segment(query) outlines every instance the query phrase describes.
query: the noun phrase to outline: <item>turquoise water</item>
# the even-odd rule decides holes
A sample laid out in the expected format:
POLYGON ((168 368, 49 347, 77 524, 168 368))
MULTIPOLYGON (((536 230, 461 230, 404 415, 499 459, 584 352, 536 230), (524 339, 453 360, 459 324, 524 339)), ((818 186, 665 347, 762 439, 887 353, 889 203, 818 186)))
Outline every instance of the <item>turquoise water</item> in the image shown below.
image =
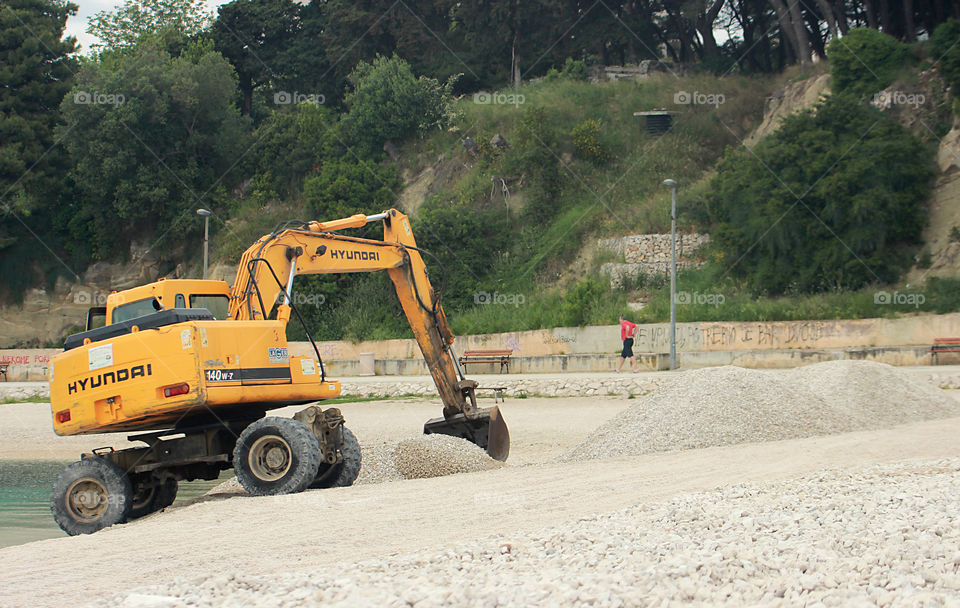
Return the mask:
MULTIPOLYGON (((66 536, 54 521, 49 507, 50 493, 53 482, 70 461, 0 461, 0 548, 39 540, 66 536)), ((175 505, 199 496, 233 475, 232 470, 221 473, 221 479, 210 481, 181 482, 175 505)))

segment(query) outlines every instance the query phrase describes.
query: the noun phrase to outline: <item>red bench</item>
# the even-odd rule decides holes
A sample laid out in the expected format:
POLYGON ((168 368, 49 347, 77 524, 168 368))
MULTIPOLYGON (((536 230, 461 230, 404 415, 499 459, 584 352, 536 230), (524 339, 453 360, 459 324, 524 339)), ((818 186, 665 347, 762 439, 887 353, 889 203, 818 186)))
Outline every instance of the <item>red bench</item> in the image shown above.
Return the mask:
POLYGON ((938 355, 941 353, 960 353, 960 338, 938 338, 934 340, 934 345, 930 348, 929 352, 931 355, 931 362, 935 365, 938 361, 938 355))
POLYGON ((490 363, 495 364, 499 363, 500 367, 500 374, 506 369, 509 374, 509 364, 513 351, 511 350, 473 350, 465 351, 459 358, 459 363, 464 366, 468 363, 490 363))

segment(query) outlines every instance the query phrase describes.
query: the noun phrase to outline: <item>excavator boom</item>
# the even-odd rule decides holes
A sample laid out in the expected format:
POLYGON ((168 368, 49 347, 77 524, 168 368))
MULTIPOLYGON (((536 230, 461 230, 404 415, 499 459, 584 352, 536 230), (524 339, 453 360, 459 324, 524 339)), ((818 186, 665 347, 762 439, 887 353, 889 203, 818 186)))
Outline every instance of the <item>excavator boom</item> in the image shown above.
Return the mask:
POLYGON ((296 275, 387 271, 443 403, 443 417, 429 420, 423 432, 447 434, 465 438, 486 449, 493 458, 505 460, 509 452, 509 433, 498 408, 481 409, 477 407, 475 394, 476 382, 464 378, 452 351, 454 337, 441 306, 441 295, 434 290, 428 278, 427 269, 413 235, 408 217, 394 209, 370 216, 360 214, 334 221, 301 223, 292 227, 283 226, 260 239, 243 254, 230 297, 230 318, 238 320, 267 320, 277 305, 277 320, 288 322, 291 308, 293 279, 296 275), (344 236, 334 231, 361 226, 381 220, 384 230, 383 241, 344 236))

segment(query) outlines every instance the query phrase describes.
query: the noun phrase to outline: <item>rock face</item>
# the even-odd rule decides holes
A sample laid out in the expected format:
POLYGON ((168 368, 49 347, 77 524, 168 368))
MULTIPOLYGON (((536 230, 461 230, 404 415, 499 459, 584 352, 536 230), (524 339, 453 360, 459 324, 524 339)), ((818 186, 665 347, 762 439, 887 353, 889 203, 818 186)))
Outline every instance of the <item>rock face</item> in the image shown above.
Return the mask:
POLYGON ((821 97, 829 94, 829 87, 830 79, 829 74, 824 74, 815 78, 809 78, 796 82, 790 82, 769 97, 766 101, 763 120, 757 128, 744 142, 748 147, 752 147, 763 138, 773 133, 785 117, 796 112, 813 107, 821 97))
MULTIPOLYGON (((643 234, 598 240, 598 250, 623 257, 624 262, 610 262, 602 265, 601 272, 610 276, 611 287, 620 287, 626 279, 633 278, 641 274, 651 275, 668 273, 670 269, 671 255, 671 234, 643 234)), ((694 252, 702 246, 710 242, 709 234, 677 234, 677 269, 695 268, 702 263, 693 257, 694 252)))
POLYGON ((960 278, 960 241, 957 237, 957 231, 960 227, 960 125, 956 125, 940 141, 936 159, 940 173, 937 177, 931 197, 928 202, 927 213, 928 221, 923 233, 924 251, 930 255, 930 265, 925 268, 916 267, 908 273, 907 282, 917 284, 930 277, 960 278))
POLYGON ((20 305, 10 304, 0 306, 0 348, 11 348, 38 347, 57 343, 67 334, 82 330, 85 326, 87 310, 93 306, 104 306, 107 295, 113 290, 121 290, 145 284, 167 274, 173 276, 176 271, 168 256, 170 251, 161 252, 142 245, 133 245, 130 254, 131 262, 125 263, 97 262, 88 267, 75 283, 60 277, 52 291, 33 288, 27 291, 20 305))

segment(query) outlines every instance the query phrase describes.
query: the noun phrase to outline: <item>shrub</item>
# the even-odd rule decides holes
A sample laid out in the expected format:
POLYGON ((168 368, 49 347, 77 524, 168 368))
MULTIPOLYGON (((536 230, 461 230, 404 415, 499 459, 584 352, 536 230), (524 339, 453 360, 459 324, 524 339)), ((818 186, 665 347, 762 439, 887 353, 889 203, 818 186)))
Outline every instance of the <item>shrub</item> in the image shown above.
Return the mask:
POLYGON ((602 133, 600 120, 588 119, 576 126, 571 132, 572 142, 575 149, 580 156, 597 164, 608 163, 612 156, 608 146, 602 140, 602 133))
POLYGON ((560 74, 563 77, 573 80, 586 81, 588 75, 586 65, 584 61, 574 60, 568 57, 560 74))
POLYGON ((892 37, 870 28, 858 28, 850 31, 846 36, 832 41, 829 45, 827 51, 831 66, 832 90, 836 93, 847 93, 860 97, 872 95, 886 88, 893 82, 903 65, 909 58, 909 51, 907 46, 892 37))
POLYGON ((561 309, 563 325, 569 327, 587 325, 591 318, 591 312, 601 301, 606 295, 608 288, 600 280, 586 279, 577 283, 575 287, 564 296, 561 309))
POLYGON ((395 56, 390 58, 379 56, 371 63, 361 62, 348 77, 350 89, 343 100, 349 109, 342 119, 343 132, 351 144, 355 144, 366 153, 378 153, 387 140, 400 140, 413 134, 422 134, 432 127, 444 126, 449 115, 451 91, 457 78, 451 78, 442 86, 437 80, 421 76, 417 78, 406 61, 395 56))
POLYGON ((743 277, 755 292, 783 293, 855 289, 876 282, 894 282, 910 259, 903 249, 918 243, 924 222, 922 206, 929 194, 929 181, 934 173, 931 153, 917 138, 879 111, 843 96, 829 98, 813 111, 790 116, 773 135, 750 151, 729 152, 720 164, 707 201, 715 224, 713 235, 732 273, 743 277))
MULTIPOLYGON (((329 159, 314 176, 307 179, 304 184, 304 200, 313 220, 323 221, 337 219, 360 213, 372 214, 380 212, 390 207, 400 187, 400 180, 397 170, 393 166, 383 169, 373 162, 338 159, 329 159)), ((375 236, 379 227, 368 226, 360 231, 351 231, 354 236, 375 236)))
POLYGON ((936 27, 931 38, 930 52, 943 77, 951 87, 951 91, 954 97, 960 98, 960 21, 952 18, 936 27))

